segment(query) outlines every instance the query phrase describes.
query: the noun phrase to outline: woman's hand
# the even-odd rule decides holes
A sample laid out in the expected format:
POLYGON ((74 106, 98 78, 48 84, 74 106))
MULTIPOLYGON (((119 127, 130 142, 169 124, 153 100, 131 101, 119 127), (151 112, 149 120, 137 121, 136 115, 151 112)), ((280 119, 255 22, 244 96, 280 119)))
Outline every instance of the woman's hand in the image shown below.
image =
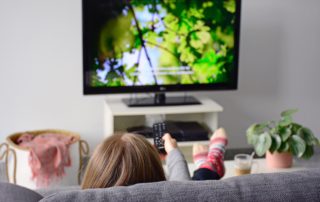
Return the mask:
POLYGON ((164 142, 165 151, 168 153, 174 149, 178 147, 177 144, 176 139, 172 138, 170 134, 168 133, 166 133, 162 138, 162 139, 164 142))

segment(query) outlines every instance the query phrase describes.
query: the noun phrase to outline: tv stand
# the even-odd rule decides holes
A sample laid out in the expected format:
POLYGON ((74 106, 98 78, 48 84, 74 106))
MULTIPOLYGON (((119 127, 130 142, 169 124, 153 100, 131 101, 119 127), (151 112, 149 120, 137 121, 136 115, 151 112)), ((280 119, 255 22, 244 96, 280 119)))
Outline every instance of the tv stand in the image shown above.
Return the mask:
POLYGON ((201 104, 197 99, 191 96, 174 96, 168 97, 163 93, 155 93, 154 97, 148 98, 125 98, 121 100, 129 107, 139 107, 158 106, 169 106, 188 105, 196 105, 201 104))
MULTIPOLYGON (((126 131, 128 128, 138 126, 150 126, 148 119, 150 117, 160 117, 164 122, 165 120, 172 121, 196 121, 206 127, 208 130, 213 131, 218 128, 218 113, 223 111, 222 107, 214 101, 208 98, 197 98, 201 104, 195 105, 166 106, 162 106, 136 107, 129 107, 121 101, 123 97, 108 97, 104 105, 104 133, 105 137, 112 135, 116 131, 126 131)), ((208 144, 209 141, 202 141, 200 140, 198 141, 178 142, 179 147, 183 152, 188 161, 192 162, 192 151, 191 147, 195 142, 203 144, 208 144)), ((152 137, 147 139, 152 143, 153 143, 152 137)))

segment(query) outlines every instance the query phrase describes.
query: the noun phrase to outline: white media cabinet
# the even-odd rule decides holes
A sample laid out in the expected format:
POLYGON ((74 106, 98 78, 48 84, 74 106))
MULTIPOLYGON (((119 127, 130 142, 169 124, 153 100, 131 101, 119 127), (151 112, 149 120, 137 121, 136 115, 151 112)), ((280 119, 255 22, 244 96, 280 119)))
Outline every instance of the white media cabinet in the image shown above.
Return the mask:
MULTIPOLYGON (((166 120, 177 121, 196 121, 205 126, 213 132, 218 126, 218 113, 223 111, 223 107, 218 104, 214 101, 208 98, 196 98, 202 103, 198 105, 167 106, 139 107, 127 107, 127 105, 122 102, 121 98, 117 97, 111 97, 106 99, 104 106, 104 116, 105 120, 104 125, 104 133, 106 138, 116 131, 125 131, 129 127, 146 125, 150 127, 148 118, 154 116, 162 117, 162 121, 166 120)), ((178 142, 179 147, 183 150, 185 150, 180 147, 189 147, 196 142, 178 142)), ((195 141, 201 143, 206 143, 209 141, 195 141)), ((184 151, 185 155, 188 156, 190 152, 184 151)), ((149 141, 154 142, 150 138, 149 141)))

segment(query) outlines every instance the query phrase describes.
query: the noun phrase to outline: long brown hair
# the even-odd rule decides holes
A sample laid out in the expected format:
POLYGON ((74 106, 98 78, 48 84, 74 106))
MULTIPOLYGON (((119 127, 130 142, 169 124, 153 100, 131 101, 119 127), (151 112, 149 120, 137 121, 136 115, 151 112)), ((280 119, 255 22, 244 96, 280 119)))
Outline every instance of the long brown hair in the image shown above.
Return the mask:
POLYGON ((161 161, 158 153, 154 147, 142 136, 128 133, 121 133, 119 134, 115 134, 109 137, 96 148, 88 164, 82 184, 82 189, 97 188, 103 188, 115 186, 126 186, 138 183, 162 181, 166 180, 161 161))

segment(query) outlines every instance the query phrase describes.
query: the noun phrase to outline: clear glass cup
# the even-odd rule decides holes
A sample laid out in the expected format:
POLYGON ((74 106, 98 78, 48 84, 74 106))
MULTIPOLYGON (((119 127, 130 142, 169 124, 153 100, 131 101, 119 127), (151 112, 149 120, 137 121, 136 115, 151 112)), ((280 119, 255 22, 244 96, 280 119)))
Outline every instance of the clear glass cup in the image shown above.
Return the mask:
POLYGON ((252 163, 252 155, 246 154, 236 154, 234 158, 234 171, 236 176, 239 176, 249 174, 251 173, 252 163))

